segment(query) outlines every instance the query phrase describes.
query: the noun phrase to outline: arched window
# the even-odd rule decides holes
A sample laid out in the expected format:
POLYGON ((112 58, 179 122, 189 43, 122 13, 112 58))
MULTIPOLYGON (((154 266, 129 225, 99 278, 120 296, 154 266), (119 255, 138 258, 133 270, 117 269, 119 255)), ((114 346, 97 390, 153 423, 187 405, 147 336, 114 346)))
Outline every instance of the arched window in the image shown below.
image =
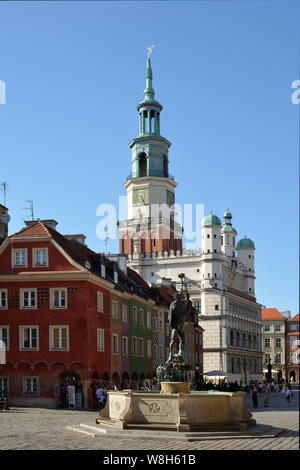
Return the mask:
POLYGON ((147 176, 147 160, 146 155, 147 154, 143 153, 139 156, 139 177, 147 176))
POLYGON ((166 155, 164 155, 163 158, 163 173, 164 177, 168 177, 168 160, 166 155))

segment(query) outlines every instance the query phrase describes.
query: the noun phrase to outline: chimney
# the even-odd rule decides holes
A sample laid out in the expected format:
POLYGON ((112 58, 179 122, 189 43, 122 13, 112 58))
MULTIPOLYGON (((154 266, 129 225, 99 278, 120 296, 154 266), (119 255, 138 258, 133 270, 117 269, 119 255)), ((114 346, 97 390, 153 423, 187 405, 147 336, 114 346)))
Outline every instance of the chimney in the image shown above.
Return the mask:
POLYGON ((56 225, 57 227, 58 222, 53 219, 45 219, 43 220, 37 219, 35 220, 25 221, 26 228, 27 227, 29 227, 38 222, 41 222, 53 229, 56 230, 56 225))
POLYGON ((73 241, 80 244, 84 246, 86 246, 85 242, 86 238, 86 236, 82 234, 73 234, 69 235, 65 235, 63 236, 69 240, 73 241))

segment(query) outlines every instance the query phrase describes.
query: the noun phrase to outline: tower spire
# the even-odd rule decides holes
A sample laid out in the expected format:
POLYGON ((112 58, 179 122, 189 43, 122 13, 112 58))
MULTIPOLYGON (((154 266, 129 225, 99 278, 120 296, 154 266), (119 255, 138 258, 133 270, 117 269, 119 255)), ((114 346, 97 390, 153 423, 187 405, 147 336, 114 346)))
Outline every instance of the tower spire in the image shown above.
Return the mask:
MULTIPOLYGON (((154 90, 152 86, 152 78, 153 78, 152 74, 152 70, 150 58, 150 52, 148 52, 147 62, 146 71, 146 87, 144 91, 144 100, 147 101, 154 101, 154 94, 155 94, 154 90)), ((151 50, 153 46, 151 46, 151 50)), ((150 49, 149 47, 148 50, 150 49)))

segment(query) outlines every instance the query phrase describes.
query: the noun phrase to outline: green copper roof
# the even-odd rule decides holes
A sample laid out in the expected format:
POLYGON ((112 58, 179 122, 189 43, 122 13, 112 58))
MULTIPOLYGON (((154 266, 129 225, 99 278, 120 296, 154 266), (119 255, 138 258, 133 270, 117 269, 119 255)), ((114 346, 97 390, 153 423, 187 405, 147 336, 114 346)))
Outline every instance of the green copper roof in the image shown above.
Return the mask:
POLYGON ((221 232, 232 232, 237 233, 237 231, 233 228, 231 224, 230 225, 224 224, 221 230, 221 232))
POLYGON ((219 218, 211 213, 203 218, 202 223, 203 226, 214 225, 221 225, 221 222, 219 218))
POLYGON ((233 232, 237 233, 235 229, 232 227, 231 218, 232 220, 232 215, 228 207, 224 214, 223 219, 224 217, 224 224, 222 228, 222 232, 233 232))
POLYGON ((238 241, 237 246, 238 250, 240 248, 255 248, 255 245, 253 241, 245 236, 245 238, 238 241))

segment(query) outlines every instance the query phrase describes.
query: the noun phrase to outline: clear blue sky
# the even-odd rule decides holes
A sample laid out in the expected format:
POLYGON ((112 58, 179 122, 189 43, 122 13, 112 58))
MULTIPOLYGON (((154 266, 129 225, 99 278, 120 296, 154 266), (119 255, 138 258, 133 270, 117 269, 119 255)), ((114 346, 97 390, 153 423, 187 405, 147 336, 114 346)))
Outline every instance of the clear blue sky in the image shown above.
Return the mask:
MULTIPOLYGON (((170 149, 170 170, 178 183, 176 198, 179 203, 203 203, 207 214, 211 208, 220 218, 228 206, 233 214, 233 225, 242 237, 246 234, 256 243, 256 292, 258 301, 267 306, 298 313, 298 193, 299 105, 291 104, 292 82, 299 79, 299 2, 260 1, 126 2, 0 2, 0 80, 6 81, 7 105, 0 105, 0 181, 8 182, 7 203, 11 217, 10 233, 18 231, 29 213, 24 210, 27 198, 34 200, 35 217, 57 219, 60 233, 86 233, 88 246, 97 251, 104 251, 104 243, 96 237, 96 207, 103 202, 117 204, 119 194, 125 195, 124 182, 131 169, 128 142, 139 133, 136 106, 143 96, 147 46, 154 44, 152 60, 156 97, 164 107, 161 117, 161 133, 173 143, 170 149)), ((118 242, 109 242, 109 251, 117 251, 118 242)))

